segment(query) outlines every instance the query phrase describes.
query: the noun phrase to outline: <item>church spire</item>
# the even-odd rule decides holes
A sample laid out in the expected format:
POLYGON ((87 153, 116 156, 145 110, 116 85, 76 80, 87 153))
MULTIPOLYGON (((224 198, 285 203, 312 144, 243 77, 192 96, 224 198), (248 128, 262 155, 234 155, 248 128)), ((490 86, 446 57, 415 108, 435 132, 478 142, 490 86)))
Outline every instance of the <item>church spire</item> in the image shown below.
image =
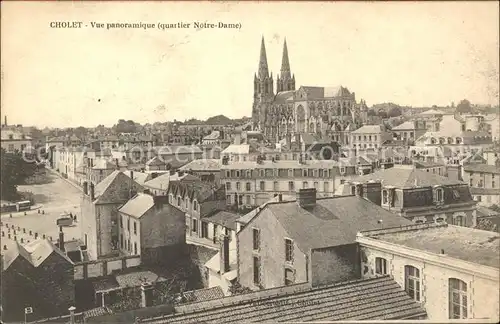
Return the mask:
POLYGON ((258 75, 259 79, 263 79, 268 78, 269 74, 266 51, 264 39, 264 36, 262 36, 261 48, 260 53, 260 59, 259 64, 258 75))
POLYGON ((287 46, 286 39, 285 37, 284 43, 283 52, 281 69, 281 73, 280 77, 283 78, 291 78, 290 64, 289 62, 287 46))
POLYGON ((288 54, 287 43, 286 44, 286 37, 284 41, 283 51, 282 62, 280 74, 277 79, 277 90, 278 92, 295 90, 295 79, 291 72, 288 54))

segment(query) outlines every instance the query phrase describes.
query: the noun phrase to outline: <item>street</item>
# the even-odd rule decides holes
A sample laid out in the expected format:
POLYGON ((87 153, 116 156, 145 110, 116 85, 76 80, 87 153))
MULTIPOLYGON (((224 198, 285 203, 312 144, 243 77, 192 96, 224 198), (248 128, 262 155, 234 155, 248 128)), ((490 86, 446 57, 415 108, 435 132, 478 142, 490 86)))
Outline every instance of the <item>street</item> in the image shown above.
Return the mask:
POLYGON ((24 185, 18 186, 18 191, 31 192, 34 194, 36 205, 43 205, 40 209, 27 211, 25 216, 23 212, 12 213, 12 219, 8 214, 1 214, 1 221, 2 241, 1 254, 5 253, 4 247, 8 249, 12 247, 16 238, 19 243, 25 244, 34 240, 36 232, 39 238, 43 238, 44 235, 55 243, 59 236, 59 230, 56 224, 56 220, 63 214, 70 213, 77 216, 77 220, 72 227, 63 227, 66 241, 80 238, 79 219, 81 215, 80 210, 80 201, 82 193, 78 189, 56 175, 47 170, 46 176, 47 180, 44 184, 24 185))

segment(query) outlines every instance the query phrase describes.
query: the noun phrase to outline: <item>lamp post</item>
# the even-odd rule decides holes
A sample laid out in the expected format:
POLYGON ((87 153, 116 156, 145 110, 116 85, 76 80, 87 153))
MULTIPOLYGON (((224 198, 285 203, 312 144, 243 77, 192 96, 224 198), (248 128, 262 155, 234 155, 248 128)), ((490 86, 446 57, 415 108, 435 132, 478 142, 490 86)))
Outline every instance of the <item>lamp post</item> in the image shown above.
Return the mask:
POLYGON ((32 314, 33 312, 33 311, 32 307, 26 307, 24 310, 24 323, 27 323, 27 316, 28 314, 32 314))
POLYGON ((74 306, 70 306, 72 307, 68 307, 70 308, 68 309, 70 313, 70 323, 73 324, 75 323, 74 317, 74 313, 76 309, 74 306))

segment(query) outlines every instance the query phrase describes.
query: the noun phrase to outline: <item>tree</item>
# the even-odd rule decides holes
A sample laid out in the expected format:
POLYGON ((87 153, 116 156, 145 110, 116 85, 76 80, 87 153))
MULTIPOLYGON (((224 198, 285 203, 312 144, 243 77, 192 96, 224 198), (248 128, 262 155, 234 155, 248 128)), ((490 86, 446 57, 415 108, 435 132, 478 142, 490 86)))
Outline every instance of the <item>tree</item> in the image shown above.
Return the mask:
POLYGON ((377 114, 373 109, 369 109, 367 113, 368 116, 376 116, 377 114))
POLYGON ((17 190, 17 186, 23 183, 25 179, 33 175, 36 171, 37 167, 35 162, 28 162, 25 160, 20 152, 8 153, 2 148, 0 153, 1 157, 1 175, 0 179, 1 185, 1 189, 0 194, 2 199, 13 201, 19 198, 17 190))
POLYGON ((113 126, 113 130, 114 129, 116 133, 135 133, 136 131, 136 126, 135 122, 131 120, 125 121, 124 119, 120 119, 117 124, 113 126))
POLYGON ((378 112, 378 116, 384 119, 388 117, 387 113, 383 110, 381 110, 378 112))
POLYGON ((468 113, 472 112, 472 108, 471 104, 467 99, 463 99, 463 101, 462 99, 458 105, 457 104, 456 111, 459 113, 468 113))
POLYGON ((493 222, 486 218, 481 218, 475 228, 478 229, 489 231, 496 232, 498 229, 497 225, 493 223, 493 222))
POLYGON ((390 109, 388 113, 388 117, 396 117, 402 115, 402 111, 400 107, 394 107, 390 109))

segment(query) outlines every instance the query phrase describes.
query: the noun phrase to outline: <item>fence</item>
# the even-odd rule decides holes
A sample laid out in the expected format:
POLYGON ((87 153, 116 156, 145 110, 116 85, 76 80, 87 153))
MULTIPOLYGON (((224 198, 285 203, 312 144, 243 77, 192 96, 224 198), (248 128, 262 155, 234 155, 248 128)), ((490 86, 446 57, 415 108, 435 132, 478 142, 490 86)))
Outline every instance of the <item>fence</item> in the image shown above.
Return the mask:
POLYGON ((141 259, 139 255, 134 255, 132 256, 123 256, 83 262, 75 263, 74 270, 74 279, 77 280, 92 278, 109 275, 113 272, 118 270, 122 270, 127 268, 139 266, 141 263, 141 259))

